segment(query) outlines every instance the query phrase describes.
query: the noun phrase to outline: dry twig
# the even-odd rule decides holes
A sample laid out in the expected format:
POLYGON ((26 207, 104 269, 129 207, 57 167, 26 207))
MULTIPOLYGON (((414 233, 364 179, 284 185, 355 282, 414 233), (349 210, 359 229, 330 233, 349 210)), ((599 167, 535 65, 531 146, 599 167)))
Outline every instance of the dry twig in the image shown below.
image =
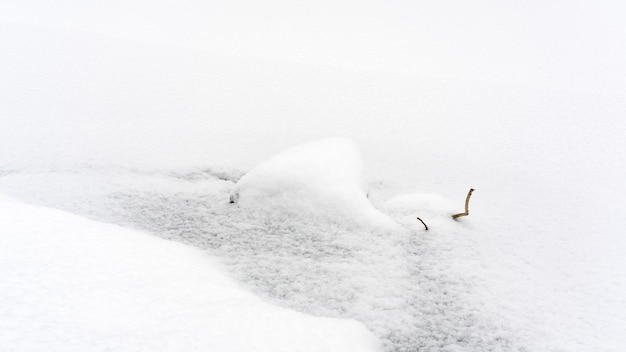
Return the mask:
POLYGON ((417 217, 417 218, 424 226, 426 231, 428 231, 428 227, 425 223, 421 218, 417 217))
POLYGON ((452 216, 453 219, 457 219, 458 217, 465 216, 469 215, 469 201, 474 189, 470 189, 467 195, 465 203, 465 211, 464 213, 460 213, 453 215, 452 216))

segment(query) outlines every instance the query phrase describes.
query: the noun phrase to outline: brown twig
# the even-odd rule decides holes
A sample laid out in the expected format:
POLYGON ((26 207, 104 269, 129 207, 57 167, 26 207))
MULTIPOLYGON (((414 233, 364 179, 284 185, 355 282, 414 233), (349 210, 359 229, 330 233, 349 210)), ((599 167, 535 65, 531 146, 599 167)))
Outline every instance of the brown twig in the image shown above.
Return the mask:
POLYGON ((460 213, 453 215, 452 216, 453 219, 457 219, 458 217, 465 216, 469 215, 469 201, 474 189, 470 189, 467 195, 465 203, 465 211, 464 213, 460 213))
POLYGON ((425 223, 421 218, 417 217, 417 218, 424 226, 426 231, 428 231, 428 227, 425 223))

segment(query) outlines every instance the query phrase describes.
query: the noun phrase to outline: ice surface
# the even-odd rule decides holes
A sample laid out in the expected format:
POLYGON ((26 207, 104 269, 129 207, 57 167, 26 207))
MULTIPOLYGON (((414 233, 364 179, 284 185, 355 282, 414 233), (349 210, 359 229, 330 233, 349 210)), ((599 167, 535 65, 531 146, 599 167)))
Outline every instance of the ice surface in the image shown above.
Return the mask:
POLYGON ((314 317, 270 305, 246 291, 218 270, 218 265, 202 251, 117 226, 95 222, 61 211, 31 206, 0 197, 0 274, 2 281, 0 288, 0 315, 0 348, 9 351, 208 351, 378 351, 378 341, 362 324, 353 321, 314 317))

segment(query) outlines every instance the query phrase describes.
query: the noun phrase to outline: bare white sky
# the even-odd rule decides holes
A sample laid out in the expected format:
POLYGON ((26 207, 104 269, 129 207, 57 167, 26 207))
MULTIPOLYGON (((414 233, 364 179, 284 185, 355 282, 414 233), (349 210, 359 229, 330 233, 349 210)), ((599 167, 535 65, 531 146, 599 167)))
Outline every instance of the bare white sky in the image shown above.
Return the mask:
POLYGON ((574 89, 625 91, 626 71, 626 23, 622 18, 626 8, 624 2, 607 0, 562 1, 462 1, 458 0, 438 1, 377 0, 371 1, 284 1, 280 0, 260 1, 245 0, 225 1, 184 0, 87 2, 75 0, 44 1, 40 0, 11 1, 0 6, 0 22, 58 27, 172 45, 179 45, 227 54, 268 59, 331 65, 467 79, 516 83, 574 89))

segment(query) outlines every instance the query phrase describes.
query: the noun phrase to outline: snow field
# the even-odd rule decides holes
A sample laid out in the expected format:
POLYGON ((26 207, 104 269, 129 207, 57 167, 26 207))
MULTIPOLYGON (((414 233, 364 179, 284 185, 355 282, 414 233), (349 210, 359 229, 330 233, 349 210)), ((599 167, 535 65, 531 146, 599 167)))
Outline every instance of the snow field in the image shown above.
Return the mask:
MULTIPOLYGON (((0 37, 4 50, 0 60, 0 191, 29 202, 59 208, 207 249, 215 256, 229 259, 225 270, 247 288, 279 304, 318 314, 357 317, 380 337, 388 350, 620 351, 626 346, 626 274, 624 270, 626 187, 624 183, 626 159, 623 52, 618 45, 624 26, 612 1, 581 3, 565 7, 523 3, 506 13, 507 6, 450 3, 439 9, 407 9, 385 2, 380 9, 402 9, 403 19, 426 30, 409 31, 399 23, 365 21, 361 35, 366 52, 379 28, 386 28, 394 39, 406 34, 417 55, 399 55, 421 69, 405 71, 376 54, 368 57, 379 70, 360 70, 353 64, 363 56, 352 41, 338 45, 351 54, 336 67, 290 60, 271 49, 293 54, 294 44, 311 51, 312 40, 266 36, 279 45, 269 48, 249 39, 265 37, 247 16, 234 18, 203 8, 208 2, 107 4, 99 8, 73 0, 53 5, 34 0, 2 3, 0 37), (291 213, 255 206, 230 207, 228 200, 241 174, 292 145, 335 135, 351 137, 362 151, 371 204, 406 228, 391 232, 370 226, 350 216, 331 221, 317 221, 316 207, 291 213), (224 24, 233 29, 249 28, 238 40, 222 42, 244 56, 232 57, 212 40, 223 40, 224 24), (468 217, 451 223, 447 211, 460 212, 469 187, 476 188, 468 217), (489 35, 474 35, 484 45, 473 46, 467 41, 472 23, 475 33, 504 35, 498 45, 489 35), (516 47, 507 64, 484 53, 502 53, 503 44, 516 47), (529 26, 515 40, 497 24, 529 26), (438 78, 430 76, 435 68, 458 77, 438 78), (427 234, 414 216, 420 216, 432 228, 427 234), (271 62, 253 58, 256 53, 279 59, 271 62), (464 66, 473 53, 477 71, 464 66), (530 31, 539 38, 541 50, 533 46, 530 31), (505 79, 522 75, 523 84, 505 79), (467 21, 448 21, 452 13, 467 21), (429 19, 417 22, 410 14, 429 19), (417 32, 428 40, 415 41, 417 32)), ((319 188, 303 191, 357 215, 355 204, 318 195, 319 188)), ((336 48, 320 52, 312 50, 322 63, 337 63, 336 48)), ((317 14, 326 21, 331 13, 342 19, 333 2, 317 14)), ((336 21, 343 31, 356 32, 343 21, 336 21)), ((243 7, 236 3, 229 12, 239 16, 243 7)), ((295 33, 278 24, 280 35, 295 33)), ((388 37, 378 37, 379 43, 391 43, 388 37)), ((256 16, 258 7, 245 8, 256 16)), ((282 24, 293 22, 287 13, 282 24)))

